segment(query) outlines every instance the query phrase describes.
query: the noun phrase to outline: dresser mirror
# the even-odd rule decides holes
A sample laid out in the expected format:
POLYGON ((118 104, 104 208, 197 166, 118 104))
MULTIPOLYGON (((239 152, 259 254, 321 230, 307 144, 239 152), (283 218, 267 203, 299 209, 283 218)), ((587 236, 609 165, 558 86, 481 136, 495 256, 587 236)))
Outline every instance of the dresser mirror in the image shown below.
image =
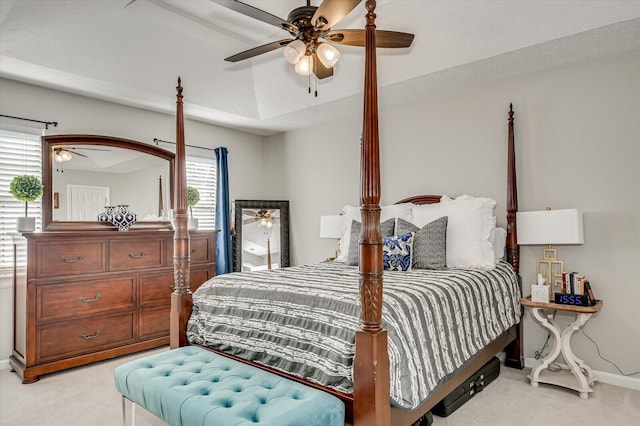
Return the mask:
POLYGON ((276 269, 289 266, 289 201, 242 200, 235 200, 234 229, 234 272, 276 269))
POLYGON ((98 215, 105 211, 105 206, 128 205, 128 210, 136 214, 136 222, 132 228, 171 228, 167 213, 173 208, 174 154, 161 148, 135 141, 107 136, 85 135, 51 135, 42 137, 43 179, 43 230, 81 230, 115 228, 111 222, 98 221, 98 215))

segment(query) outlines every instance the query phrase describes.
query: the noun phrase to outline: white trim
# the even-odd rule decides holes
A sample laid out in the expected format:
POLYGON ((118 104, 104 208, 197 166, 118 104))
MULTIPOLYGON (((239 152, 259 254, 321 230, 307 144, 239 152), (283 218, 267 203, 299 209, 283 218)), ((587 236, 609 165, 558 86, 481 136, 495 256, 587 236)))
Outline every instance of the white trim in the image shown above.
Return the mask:
POLYGON ((9 369, 10 367, 9 363, 9 359, 3 359, 5 360, 0 360, 0 370, 9 369))
MULTIPOLYGON (((602 371, 594 370, 594 376, 596 381, 633 390, 640 390, 640 378, 628 376, 624 376, 620 374, 611 373, 602 371)), ((534 358, 525 358, 525 368, 534 368, 541 363, 534 358)), ((569 366, 561 363, 554 363, 561 367, 561 368, 569 370, 569 366)))

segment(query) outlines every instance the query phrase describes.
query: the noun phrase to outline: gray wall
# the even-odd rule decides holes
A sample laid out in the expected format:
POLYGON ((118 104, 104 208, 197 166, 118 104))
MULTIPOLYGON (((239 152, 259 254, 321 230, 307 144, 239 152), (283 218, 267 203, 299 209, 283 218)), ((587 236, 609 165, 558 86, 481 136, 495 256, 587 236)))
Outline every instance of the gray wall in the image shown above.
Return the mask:
MULTIPOLYGON (((593 285, 598 298, 604 299, 604 309, 586 325, 586 332, 598 342, 602 354, 628 373, 640 370, 640 288, 635 278, 640 259, 640 169, 637 164, 640 150, 640 50, 623 55, 528 76, 386 109, 384 95, 380 97, 380 130, 383 204, 392 203, 410 195, 422 194, 475 195, 489 196, 497 200, 498 223, 505 224, 507 111, 510 102, 514 102, 519 202, 520 211, 568 208, 580 208, 584 213, 585 245, 556 247, 568 270, 583 272, 593 285)), ((362 111, 354 111, 353 117, 268 138, 267 164, 280 165, 281 170, 273 176, 270 188, 281 188, 273 197, 290 199, 291 210, 291 251, 293 264, 318 262, 333 254, 335 241, 318 239, 320 215, 339 213, 343 205, 359 203, 359 145, 362 111)), ((596 349, 581 333, 573 337, 574 351, 596 370, 616 373, 615 369, 597 356, 596 349)), ((526 295, 535 277, 535 260, 541 256, 541 245, 521 248, 521 271, 526 295)), ((525 356, 530 357, 542 346, 546 333, 527 316, 525 323, 525 356)))
MULTIPOLYGON (((57 121, 59 125, 48 130, 47 134, 83 133, 115 136, 150 143, 156 138, 175 142, 175 116, 151 112, 46 89, 5 79, 0 79, 0 110, 1 114, 44 120, 57 121)), ((187 144, 211 148, 225 146, 229 149, 230 193, 232 199, 262 199, 264 166, 263 138, 258 136, 206 124, 201 122, 185 120, 185 136, 187 144)), ((11 278, 0 278, 0 360, 6 360, 11 355, 13 326, 12 283, 11 278)), ((17 121, 1 119, 2 128, 40 133, 39 128, 26 129, 17 121)), ((212 151, 189 149, 188 155, 216 157, 212 151)), ((185 110, 189 107, 188 85, 185 89, 185 110)), ((170 146, 162 147, 171 150, 170 146)))
MULTIPOLYGON (((504 224, 506 189, 506 121, 509 102, 513 102, 516 113, 516 142, 520 211, 579 207, 584 212, 585 244, 581 246, 560 246, 558 251, 569 269, 583 272, 592 282, 598 297, 606 301, 603 310, 586 325, 586 332, 597 341, 604 356, 614 361, 625 372, 639 371, 640 347, 639 315, 640 287, 635 283, 635 266, 640 263, 640 170, 635 163, 640 156, 640 73, 640 52, 636 52, 546 72, 385 109, 384 90, 380 97, 380 118, 383 204, 391 203, 410 195, 429 193, 456 195, 465 193, 496 198, 499 223, 504 224)), ((290 199, 291 221, 291 252, 293 264, 314 263, 334 254, 335 241, 318 239, 320 215, 337 214, 345 204, 357 204, 359 191, 359 149, 362 111, 357 111, 349 118, 264 139, 251 135, 188 121, 186 125, 187 143, 211 146, 228 145, 232 199, 290 199)), ((173 141, 176 121, 172 117, 73 96, 0 79, 0 112, 60 121, 59 133, 98 133, 149 141, 156 137, 173 141)), ((573 337, 574 351, 595 369, 615 373, 613 367, 599 358, 593 345, 580 333, 573 337)), ((1 299, 0 360, 10 354, 9 293, 3 285, 1 299)), ((522 247, 521 266, 526 295, 535 275, 535 262, 543 247, 522 247)), ((528 316, 525 320, 525 356, 530 357, 543 343, 545 334, 528 316)))

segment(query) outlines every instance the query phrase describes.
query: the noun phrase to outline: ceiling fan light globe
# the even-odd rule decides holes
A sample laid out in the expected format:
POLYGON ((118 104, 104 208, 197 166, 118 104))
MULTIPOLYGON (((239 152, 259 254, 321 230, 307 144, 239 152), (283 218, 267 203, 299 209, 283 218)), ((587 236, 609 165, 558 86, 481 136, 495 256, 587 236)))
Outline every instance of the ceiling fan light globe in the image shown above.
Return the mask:
POLYGON ((312 64, 311 57, 310 55, 306 55, 302 57, 298 63, 296 63, 295 68, 296 73, 301 74, 299 75, 307 76, 311 74, 312 70, 312 64))
POLYGON ((286 61, 292 64, 297 64, 304 55, 306 51, 306 46, 304 42, 300 39, 296 39, 290 43, 284 48, 283 53, 286 61))
POLYGON ((317 54, 320 61, 326 68, 330 68, 334 66, 337 62, 340 56, 340 51, 331 45, 327 43, 321 43, 317 48, 317 54))
POLYGON ((68 151, 63 149, 59 149, 55 151, 55 161, 59 163, 66 162, 72 159, 72 154, 68 151))

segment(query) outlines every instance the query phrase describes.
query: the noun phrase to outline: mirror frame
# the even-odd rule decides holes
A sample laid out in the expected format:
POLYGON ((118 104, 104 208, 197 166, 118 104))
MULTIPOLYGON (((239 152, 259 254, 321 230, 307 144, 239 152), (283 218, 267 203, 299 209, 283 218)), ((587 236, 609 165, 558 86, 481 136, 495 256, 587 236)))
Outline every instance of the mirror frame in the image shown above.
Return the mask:
MULTIPOLYGON (((42 231, 56 231, 117 230, 112 224, 107 222, 71 221, 53 221, 53 174, 54 148, 58 146, 79 145, 85 145, 122 148, 142 152, 169 161, 169 192, 170 196, 169 205, 170 210, 174 208, 174 192, 175 154, 171 152, 149 144, 127 139, 108 136, 80 134, 63 134, 42 136, 42 181, 44 186, 42 200, 42 231)), ((148 229, 172 229, 169 221, 136 222, 133 226, 132 230, 143 228, 148 229)))
POLYGON ((234 229, 233 252, 233 272, 241 272, 242 252, 242 209, 280 209, 280 268, 290 267, 289 244, 289 200, 276 201, 266 200, 235 200, 235 213, 234 217, 235 223, 234 229))

